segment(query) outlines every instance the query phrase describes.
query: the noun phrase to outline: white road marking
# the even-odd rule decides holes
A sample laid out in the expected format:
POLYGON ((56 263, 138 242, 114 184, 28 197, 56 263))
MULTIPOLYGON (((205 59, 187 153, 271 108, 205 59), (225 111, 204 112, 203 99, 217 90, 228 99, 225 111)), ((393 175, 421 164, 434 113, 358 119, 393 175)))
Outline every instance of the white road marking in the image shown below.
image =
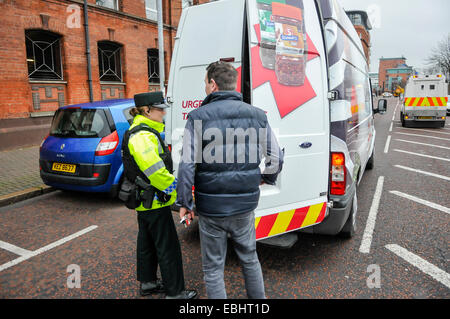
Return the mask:
POLYGON ((430 202, 414 196, 397 191, 390 191, 390 193, 413 201, 418 203, 429 207, 443 212, 449 214, 450 214, 450 209, 448 208, 435 203, 430 202))
POLYGON ((391 139, 391 135, 389 135, 386 141, 385 147, 384 149, 384 153, 388 153, 390 143, 391 139))
POLYGON ((377 185, 368 217, 366 224, 366 226, 359 251, 362 253, 369 254, 373 235, 373 233, 375 226, 376 218, 381 197, 383 189, 384 176, 380 176, 378 179, 377 185))
POLYGON ((404 150, 394 149, 394 151, 400 152, 412 155, 424 157, 429 158, 445 161, 449 161, 450 163, 450 159, 438 157, 428 155, 417 153, 405 151, 404 150))
POLYGON ((392 132, 393 124, 395 122, 391 122, 389 130, 389 132, 392 132))
POLYGON ((450 274, 444 271, 432 264, 420 257, 410 252, 404 248, 398 245, 394 244, 384 246, 389 250, 409 263, 431 277, 443 284, 450 289, 450 274))
POLYGON ((31 253, 31 251, 24 249, 9 243, 2 241, 0 241, 0 248, 7 250, 15 254, 22 256, 27 255, 31 253))
POLYGON ((394 165, 395 167, 414 172, 430 176, 442 179, 449 181, 450 181, 450 177, 440 175, 433 173, 420 170, 400 165, 394 165))
POLYGON ((428 144, 419 142, 412 141, 400 139, 394 139, 397 141, 405 142, 415 144, 427 146, 439 148, 446 149, 450 150, 450 147, 441 146, 432 144, 428 144))
POLYGON ((419 129, 415 129, 405 128, 401 127, 401 129, 412 130, 410 131, 421 132, 428 132, 440 134, 450 135, 450 133, 449 132, 445 132, 436 130, 436 131, 431 130, 419 129))
POLYGON ((69 236, 63 238, 55 242, 38 249, 34 251, 30 251, 29 253, 4 264, 0 266, 0 272, 18 264, 26 260, 38 255, 47 251, 63 244, 75 238, 85 234, 97 228, 97 225, 93 225, 84 229, 69 236))
POLYGON ((437 139, 441 140, 450 141, 450 139, 438 137, 425 135, 415 134, 406 133, 400 132, 394 132, 397 134, 401 134, 410 136, 414 136, 430 138, 437 139))

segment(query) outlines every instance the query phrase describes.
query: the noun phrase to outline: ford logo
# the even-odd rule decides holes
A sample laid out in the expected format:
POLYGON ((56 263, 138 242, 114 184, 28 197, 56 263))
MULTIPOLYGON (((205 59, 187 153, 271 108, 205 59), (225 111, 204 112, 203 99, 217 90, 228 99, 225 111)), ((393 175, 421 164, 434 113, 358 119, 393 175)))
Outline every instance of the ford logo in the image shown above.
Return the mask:
POLYGON ((304 149, 310 148, 312 145, 312 143, 310 142, 305 142, 301 144, 300 147, 304 149))

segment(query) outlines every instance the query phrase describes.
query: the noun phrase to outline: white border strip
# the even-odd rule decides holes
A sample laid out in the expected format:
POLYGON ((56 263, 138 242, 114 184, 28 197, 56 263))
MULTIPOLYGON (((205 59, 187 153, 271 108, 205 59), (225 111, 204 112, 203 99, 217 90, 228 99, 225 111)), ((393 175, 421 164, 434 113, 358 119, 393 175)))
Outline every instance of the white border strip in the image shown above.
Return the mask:
POLYGON ((388 152, 391 139, 391 135, 390 134, 387 138, 384 150, 384 153, 387 154, 388 152))
POLYGON ((63 238, 55 242, 38 249, 20 257, 13 260, 2 265, 0 265, 0 272, 18 264, 26 260, 38 255, 47 251, 63 244, 75 238, 85 234, 97 228, 99 226, 95 225, 86 228, 69 236, 63 238))
POLYGON ((410 252, 404 248, 395 244, 391 244, 384 247, 389 250, 406 261, 426 274, 430 276, 444 285, 448 288, 450 288, 450 274, 449 274, 420 257, 410 252))
POLYGON ((373 232, 375 227, 376 217, 383 189, 384 176, 380 176, 378 179, 377 185, 370 210, 362 240, 361 245, 359 249, 360 252, 368 254, 370 251, 371 241, 372 243, 373 232))
POLYGON ((391 193, 398 196, 411 200, 420 204, 425 205, 429 207, 434 209, 439 210, 445 213, 450 214, 450 209, 446 207, 424 200, 414 196, 397 191, 390 191, 390 193, 391 193))
POLYGON ((412 155, 423 157, 434 159, 445 161, 446 161, 450 162, 450 159, 438 157, 428 155, 417 153, 410 152, 402 150, 396 149, 393 150, 399 152, 400 152, 412 155))
POLYGON ((415 134, 399 132, 394 132, 397 134, 401 134, 411 136, 421 137, 437 139, 441 140, 450 141, 450 139, 438 137, 425 135, 415 134))
POLYGON ((7 250, 15 254, 22 256, 28 255, 32 252, 9 243, 2 241, 0 241, 0 248, 7 250))
POLYGON ((413 141, 406 140, 400 139, 396 139, 394 140, 399 141, 409 143, 421 145, 433 147, 439 148, 446 149, 450 150, 450 147, 441 146, 439 145, 429 144, 413 141))
POLYGON ((424 171, 400 165, 394 165, 394 167, 400 168, 406 170, 418 173, 430 176, 442 179, 449 181, 450 181, 450 177, 445 176, 436 174, 434 173, 424 171))
POLYGON ((401 129, 404 129, 417 132, 426 132, 435 133, 439 134, 450 135, 450 133, 448 132, 443 132, 438 130, 434 131, 432 130, 418 129, 414 129, 406 128, 402 127, 401 129))

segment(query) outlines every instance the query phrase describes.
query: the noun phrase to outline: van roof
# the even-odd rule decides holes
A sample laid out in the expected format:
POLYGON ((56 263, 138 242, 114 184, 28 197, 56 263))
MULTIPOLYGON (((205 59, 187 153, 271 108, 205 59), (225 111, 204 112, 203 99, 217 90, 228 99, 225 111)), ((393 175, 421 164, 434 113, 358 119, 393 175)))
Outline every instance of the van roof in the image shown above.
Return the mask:
POLYGON ((68 105, 63 106, 62 108, 76 107, 85 108, 122 108, 132 106, 134 106, 134 100, 132 99, 113 99, 111 100, 107 100, 84 103, 68 105))

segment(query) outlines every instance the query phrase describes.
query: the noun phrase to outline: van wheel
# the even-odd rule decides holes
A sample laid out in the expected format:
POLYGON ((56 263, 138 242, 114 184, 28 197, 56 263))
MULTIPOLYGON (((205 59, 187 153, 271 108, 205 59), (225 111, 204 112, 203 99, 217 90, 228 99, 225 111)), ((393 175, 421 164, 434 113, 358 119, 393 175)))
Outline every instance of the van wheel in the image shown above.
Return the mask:
POLYGON ((357 204, 357 200, 356 189, 355 192, 354 197, 352 203, 352 207, 348 218, 339 235, 342 238, 350 239, 351 238, 355 235, 356 231, 356 222, 357 204))
POLYGON ((375 149, 373 149, 372 155, 370 157, 366 165, 366 169, 370 169, 369 170, 373 169, 374 165, 374 157, 375 149))
POLYGON ((405 122, 404 117, 402 112, 401 111, 400 116, 402 127, 405 127, 405 122))

